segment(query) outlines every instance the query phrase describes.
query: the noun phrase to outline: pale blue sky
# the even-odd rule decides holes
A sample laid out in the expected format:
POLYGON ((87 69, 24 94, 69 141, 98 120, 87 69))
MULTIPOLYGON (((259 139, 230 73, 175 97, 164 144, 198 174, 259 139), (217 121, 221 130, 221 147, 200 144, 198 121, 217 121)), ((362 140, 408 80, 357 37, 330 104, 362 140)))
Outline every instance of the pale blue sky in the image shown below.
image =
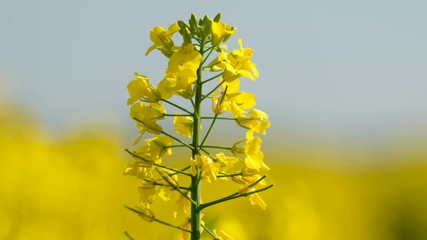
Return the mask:
POLYGON ((187 20, 193 11, 199 16, 223 12, 223 21, 238 27, 238 34, 229 41, 236 42, 239 37, 243 38, 245 46, 253 48, 255 52, 254 61, 258 66, 261 76, 255 84, 248 80, 246 90, 254 91, 258 99, 258 107, 270 114, 274 132, 287 135, 311 132, 325 133, 330 132, 341 133, 356 137, 378 135, 402 128, 421 130, 427 129, 427 62, 427 1, 360 0, 356 1, 331 0, 273 1, 243 1, 239 0, 217 1, 199 0, 189 1, 131 1, 85 0, 62 1, 56 0, 0 0, 0 74, 14 90, 14 101, 27 106, 36 111, 45 122, 56 128, 66 126, 70 121, 101 120, 99 116, 117 118, 121 124, 133 126, 128 120, 127 95, 126 85, 132 78, 135 71, 149 75, 154 82, 162 77, 166 63, 159 53, 145 58, 144 53, 151 44, 149 40, 149 30, 156 25, 167 26, 178 19, 187 20))

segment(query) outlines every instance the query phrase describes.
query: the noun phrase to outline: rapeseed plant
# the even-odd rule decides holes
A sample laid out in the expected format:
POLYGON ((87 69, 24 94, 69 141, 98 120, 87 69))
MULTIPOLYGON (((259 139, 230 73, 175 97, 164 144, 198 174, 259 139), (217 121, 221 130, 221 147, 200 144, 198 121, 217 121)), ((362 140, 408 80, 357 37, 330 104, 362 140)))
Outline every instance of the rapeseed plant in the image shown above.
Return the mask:
POLYGON ((139 205, 135 207, 126 207, 149 222, 157 222, 181 230, 184 239, 199 240, 204 229, 213 239, 234 239, 229 234, 221 230, 212 229, 204 224, 202 210, 211 206, 241 197, 248 197, 250 203, 265 209, 266 204, 258 193, 273 187, 265 182, 265 172, 270 169, 264 162, 264 155, 261 149, 262 141, 258 134, 265 134, 270 125, 267 113, 255 108, 256 98, 252 93, 240 91, 241 78, 247 78, 255 82, 259 75, 255 64, 251 61, 253 54, 253 49, 243 47, 242 39, 238 40, 239 49, 228 52, 225 43, 235 34, 237 29, 221 21, 221 13, 214 18, 206 16, 198 20, 193 13, 188 23, 179 20, 165 29, 159 25, 150 31, 150 38, 153 43, 147 51, 146 55, 157 49, 169 60, 163 79, 155 87, 146 76, 135 73, 136 78, 128 84, 129 98, 126 104, 131 105, 130 116, 135 122, 140 134, 134 143, 139 145, 134 151, 126 150, 136 161, 125 166, 124 174, 134 176, 142 181, 138 189, 139 205), (228 121, 246 130, 246 136, 231 146, 207 145, 208 140, 216 121, 228 121), (206 203, 202 202, 202 181, 212 183, 219 180, 230 180, 239 185, 236 192, 206 203), (157 198, 165 200, 175 200, 177 209, 173 216, 181 215, 183 223, 175 225, 162 219, 157 218, 155 213, 150 207, 157 198), (162 158, 172 154, 172 148, 187 148, 191 154, 186 165, 179 168, 172 167, 165 164, 162 158), (169 117, 174 117, 175 134, 166 131, 158 122, 169 117), (172 97, 179 97, 189 102, 190 108, 173 102, 172 97), (202 111, 202 105, 209 101, 213 111, 207 115, 202 111), (180 34, 183 40, 182 45, 178 47, 173 40, 174 34, 180 34), (168 114, 164 105, 176 109, 176 113, 168 114), (155 136, 145 139, 142 145, 138 143, 147 133, 155 136), (208 122, 207 132, 202 132, 202 125, 208 122), (218 84, 212 84, 214 80, 219 80, 218 84), (218 53, 216 57, 211 54, 218 53))

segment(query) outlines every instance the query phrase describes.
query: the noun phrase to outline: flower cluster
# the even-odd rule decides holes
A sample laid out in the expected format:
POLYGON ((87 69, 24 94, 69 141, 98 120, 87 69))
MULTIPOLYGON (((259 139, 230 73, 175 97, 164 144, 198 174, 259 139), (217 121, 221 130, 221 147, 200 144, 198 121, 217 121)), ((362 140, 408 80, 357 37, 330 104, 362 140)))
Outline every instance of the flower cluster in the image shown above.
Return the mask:
POLYGON ((146 76, 135 73, 135 79, 128 84, 129 98, 126 104, 131 105, 130 116, 135 122, 140 134, 135 141, 135 151, 126 150, 134 157, 134 162, 126 165, 123 173, 135 176, 142 181, 138 189, 140 204, 135 208, 127 207, 149 222, 155 221, 180 229, 184 234, 184 239, 199 239, 203 229, 215 239, 234 239, 223 231, 211 230, 203 224, 201 211, 205 208, 233 199, 247 196, 251 204, 266 208, 266 204, 258 194, 273 185, 266 185, 264 173, 270 169, 264 162, 264 155, 261 149, 262 141, 258 134, 264 135, 270 126, 268 115, 255 107, 256 99, 252 93, 240 91, 241 80, 249 79, 255 82, 259 76, 256 66, 252 61, 253 49, 243 47, 242 39, 237 40, 239 48, 229 52, 224 44, 238 30, 221 21, 220 13, 214 19, 207 16, 198 20, 193 13, 188 23, 181 21, 174 23, 166 29, 159 26, 152 29, 149 36, 153 43, 147 51, 146 56, 154 50, 159 50, 169 61, 163 78, 155 87, 146 76), (246 136, 231 146, 206 145, 216 121, 220 120, 233 122, 246 130, 246 136), (175 198, 178 208, 185 219, 181 225, 173 225, 156 218, 150 207, 157 197, 167 201, 175 198), (239 187, 235 193, 227 195, 214 201, 205 203, 201 202, 201 185, 203 181, 212 183, 220 179, 234 181, 239 187), (167 166, 161 158, 172 155, 172 148, 187 148, 191 153, 190 159, 185 165, 178 169, 167 166), (172 116, 176 134, 166 132, 158 122, 172 116), (178 97, 189 101, 190 108, 174 103, 173 99, 178 97), (173 40, 175 34, 181 35, 183 40, 182 45, 177 46, 173 40), (212 106, 212 112, 207 113, 202 112, 205 102, 212 106), (188 177, 191 183, 186 186, 179 180, 188 177), (171 114, 166 112, 166 107, 177 110, 171 114), (208 128, 202 131, 202 126, 205 122, 208 128), (145 138, 146 134, 154 135, 150 138, 145 138), (144 137, 144 144, 139 143, 144 137))

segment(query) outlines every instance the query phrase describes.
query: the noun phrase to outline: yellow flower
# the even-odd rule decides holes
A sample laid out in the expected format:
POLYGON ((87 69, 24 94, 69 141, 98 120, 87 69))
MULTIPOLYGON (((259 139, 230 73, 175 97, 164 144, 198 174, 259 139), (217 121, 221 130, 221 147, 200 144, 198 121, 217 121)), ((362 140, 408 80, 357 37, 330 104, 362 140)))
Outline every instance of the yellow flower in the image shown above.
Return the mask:
MULTIPOLYGON (((256 103, 256 99, 254 95, 252 93, 246 92, 242 92, 232 93, 228 94, 228 88, 227 90, 227 94, 225 94, 224 98, 220 107, 215 107, 215 111, 219 112, 224 111, 232 113, 232 115, 236 117, 243 113, 245 113, 245 110, 249 109, 254 107, 256 103)), ((213 101, 217 100, 217 97, 212 99, 213 101)))
MULTIPOLYGON (((263 200, 258 194, 259 193, 253 193, 249 195, 248 194, 251 205, 257 205, 263 209, 266 209, 266 204, 263 200)), ((245 187, 244 187, 238 192, 241 194, 245 194, 250 193, 257 190, 255 189, 257 188, 251 187, 252 188, 245 187)))
POLYGON ((166 154, 171 156, 172 152, 172 151, 170 147, 173 143, 173 139, 167 136, 157 136, 150 139, 146 139, 144 145, 136 149, 134 152, 135 155, 148 161, 153 162, 160 163, 161 161, 161 157, 166 154))
POLYGON ((202 57, 200 53, 193 48, 195 47, 191 44, 187 44, 180 48, 171 56, 169 61, 164 80, 159 83, 158 88, 163 99, 168 99, 173 96, 171 95, 178 94, 186 98, 190 98, 194 95, 193 84, 197 79, 197 70, 200 65, 202 57))
POLYGON ((218 115, 223 113, 224 111, 222 105, 223 100, 225 92, 224 91, 220 92, 219 90, 215 90, 215 91, 212 96, 212 111, 213 113, 218 115))
POLYGON ((164 118, 166 111, 161 104, 157 103, 151 103, 148 107, 145 103, 139 102, 136 103, 131 106, 130 117, 135 120, 137 126, 141 133, 140 137, 136 140, 134 144, 136 144, 144 134, 145 132, 149 132, 154 134, 158 134, 162 131, 162 127, 155 122, 158 120, 164 118))
POLYGON ((242 39, 239 39, 238 42, 240 49, 234 50, 230 53, 225 52, 221 52, 219 56, 213 61, 209 64, 211 71, 217 71, 224 70, 221 81, 231 82, 243 76, 250 79, 254 81, 259 77, 259 74, 255 64, 250 61, 253 55, 253 50, 249 48, 243 48, 242 39))
POLYGON ((238 43, 240 47, 241 48, 237 50, 233 50, 231 54, 232 58, 228 59, 231 60, 231 65, 236 69, 239 74, 250 79, 255 81, 259 76, 256 66, 253 62, 250 61, 253 55, 253 50, 250 48, 243 48, 243 45, 241 37, 238 41, 238 43))
POLYGON ((245 155, 244 161, 247 168, 258 170, 264 170, 265 168, 269 168, 263 163, 264 153, 260 150, 262 142, 261 138, 253 136, 253 131, 249 130, 246 135, 246 140, 243 140, 236 143, 232 146, 231 151, 234 155, 243 154, 245 155), (246 142, 245 146, 242 147, 238 146, 241 142, 246 142))
POLYGON ((173 54, 173 51, 174 43, 172 39, 173 34, 177 32, 180 29, 178 23, 174 23, 167 29, 162 28, 164 27, 158 26, 154 28, 150 31, 150 38, 153 43, 146 52, 145 55, 147 55, 153 50, 157 48, 158 49, 166 56, 169 57, 173 54))
POLYGON ((249 201, 250 201, 252 205, 257 205, 263 209, 266 209, 267 205, 266 204, 263 200, 258 194, 259 193, 254 193, 256 194, 251 194, 249 197, 249 201))
POLYGON ((156 172, 156 183, 161 185, 165 188, 169 189, 173 189, 179 186, 178 179, 177 175, 176 174, 172 176, 170 174, 173 172, 164 169, 160 169, 158 168, 156 172))
MULTIPOLYGON (((241 175, 236 175, 232 177, 232 181, 241 185, 246 186, 251 184, 259 180, 262 176, 259 174, 258 173, 253 175, 247 176, 243 175, 243 171, 240 171, 241 175)), ((266 184, 265 180, 262 180, 257 184, 262 185, 266 185, 266 184)))
POLYGON ((130 97, 127 102, 128 105, 130 105, 142 98, 150 102, 157 102, 160 96, 157 90, 149 81, 148 77, 135 73, 136 79, 129 82, 128 86, 128 91, 130 95, 130 97))
POLYGON ((180 71, 182 69, 189 69, 195 71, 197 70, 200 65, 202 58, 202 56, 200 52, 194 49, 194 45, 190 44, 186 44, 178 49, 170 58, 168 63, 168 67, 166 71, 166 75, 180 71))
POLYGON ((159 197, 165 201, 170 200, 170 197, 174 188, 178 186, 178 177, 175 175, 171 177, 170 174, 171 172, 154 167, 149 169, 150 174, 147 174, 144 178, 140 178, 142 181, 142 185, 138 188, 138 192, 140 200, 140 204, 141 208, 148 208, 152 204, 156 197, 159 197))
POLYGON ((240 88, 240 81, 241 80, 237 79, 236 80, 229 82, 226 81, 221 84, 222 89, 227 89, 227 93, 229 94, 234 93, 238 93, 240 88))
POLYGON ((243 127, 251 130, 257 133, 264 134, 265 136, 266 132, 266 129, 270 127, 270 123, 268 119, 268 115, 264 112, 260 110, 254 109, 252 109, 249 114, 251 115, 247 118, 246 113, 242 113, 237 116, 236 121, 239 125, 243 127))
POLYGON ((195 156, 195 160, 192 161, 191 168, 192 173, 195 173, 196 169, 197 168, 201 169, 201 175, 202 179, 206 179, 206 181, 210 183, 214 181, 216 181, 218 173, 220 169, 220 164, 213 161, 211 157, 203 154, 199 154, 195 156))
MULTIPOLYGON (((219 166, 221 172, 225 172, 227 170, 231 168, 237 163, 240 161, 239 158, 232 156, 227 156, 222 152, 216 154, 214 160, 219 166)), ((226 179, 225 177, 224 179, 226 179)))
POLYGON ((191 117, 185 116, 176 116, 175 115, 174 120, 175 131, 179 134, 186 137, 190 138, 192 137, 193 127, 193 120, 191 117))
POLYGON ((243 168, 241 172, 243 177, 258 176, 260 176, 260 174, 263 174, 270 170, 270 169, 263 161, 261 168, 257 169, 253 169, 247 168, 248 167, 243 168))
POLYGON ((215 22, 211 20, 210 24, 211 26, 212 45, 215 46, 219 46, 222 42, 226 42, 230 37, 236 33, 237 29, 226 24, 222 22, 215 22))
POLYGON ((196 71, 189 69, 183 69, 180 71, 174 73, 176 74, 170 74, 166 76, 164 80, 160 81, 158 85, 159 92, 163 99, 168 99, 175 94, 177 94, 185 98, 190 98, 194 95, 193 84, 197 79, 196 71))
POLYGON ((124 170, 123 174, 126 175, 130 175, 135 176, 140 179, 143 179, 148 177, 151 176, 151 168, 153 164, 153 162, 149 161, 145 161, 137 159, 134 163, 126 164, 124 170))
POLYGON ((246 139, 245 152, 245 157, 244 162, 245 160, 245 166, 252 169, 260 169, 262 166, 264 155, 262 151, 260 150, 262 142, 261 138, 257 137, 254 137, 252 131, 248 131, 246 139))
POLYGON ((208 66, 209 66, 211 71, 216 72, 214 71, 219 71, 223 70, 230 64, 228 60, 228 57, 229 53, 225 52, 227 51, 222 50, 216 59, 213 60, 208 66))
POLYGON ((172 155, 172 148, 170 148, 173 144, 174 140, 171 138, 167 136, 159 136, 152 138, 150 142, 150 155, 156 159, 160 159, 163 155, 172 155))

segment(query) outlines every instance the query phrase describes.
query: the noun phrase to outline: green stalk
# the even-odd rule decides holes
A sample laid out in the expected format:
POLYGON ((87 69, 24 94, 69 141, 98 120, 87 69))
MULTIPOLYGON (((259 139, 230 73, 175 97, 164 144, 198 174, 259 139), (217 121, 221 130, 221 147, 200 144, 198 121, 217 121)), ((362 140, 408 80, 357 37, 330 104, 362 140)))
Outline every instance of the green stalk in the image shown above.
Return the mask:
MULTIPOLYGON (((197 167, 196 175, 192 176, 191 183, 191 197, 192 201, 191 210, 191 240, 200 240, 201 236, 201 211, 200 207, 201 203, 201 169, 197 167)), ((201 117, 202 87, 202 61, 197 71, 197 80, 195 84, 195 99, 194 103, 193 124, 193 133, 192 152, 192 156, 194 160, 196 156, 200 151, 199 145, 200 141, 201 117)), ((203 38, 200 45, 200 52, 203 58, 204 47, 205 43, 205 39, 203 38)))

